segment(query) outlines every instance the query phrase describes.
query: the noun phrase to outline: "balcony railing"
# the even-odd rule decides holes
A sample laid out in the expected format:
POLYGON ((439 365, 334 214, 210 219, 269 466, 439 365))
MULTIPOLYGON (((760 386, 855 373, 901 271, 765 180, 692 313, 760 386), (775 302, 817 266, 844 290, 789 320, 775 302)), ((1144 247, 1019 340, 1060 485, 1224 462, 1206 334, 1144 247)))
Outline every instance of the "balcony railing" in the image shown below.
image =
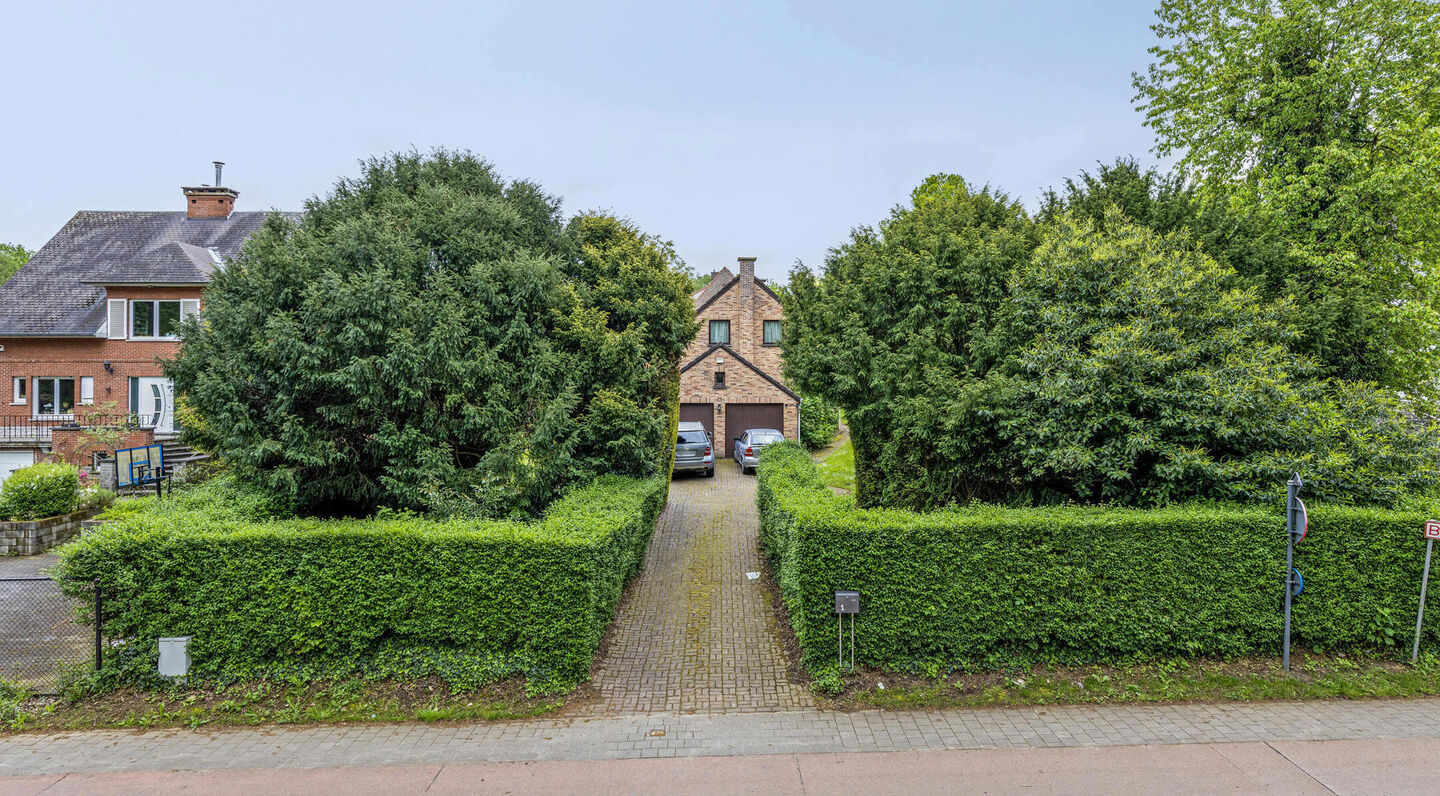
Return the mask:
POLYGON ((0 442, 23 442, 46 443, 51 442, 51 431, 56 428, 85 428, 108 427, 131 428, 154 428, 156 418, 152 416, 129 414, 106 414, 82 412, 71 416, 17 417, 0 417, 0 442))

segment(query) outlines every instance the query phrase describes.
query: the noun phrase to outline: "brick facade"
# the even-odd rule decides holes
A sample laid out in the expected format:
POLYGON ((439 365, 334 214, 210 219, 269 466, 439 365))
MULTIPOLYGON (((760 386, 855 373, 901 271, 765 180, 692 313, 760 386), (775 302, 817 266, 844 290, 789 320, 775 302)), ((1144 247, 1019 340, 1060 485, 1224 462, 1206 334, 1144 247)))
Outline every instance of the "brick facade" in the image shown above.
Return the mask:
MULTIPOLYGON (((0 337, 0 414, 0 418, 23 418, 32 416, 33 398, 33 378, 58 377, 76 379, 78 404, 80 378, 88 376, 94 378, 94 404, 99 407, 113 402, 120 414, 140 410, 129 405, 129 378, 162 376, 160 360, 173 358, 178 351, 179 342, 168 340, 113 340, 100 337, 73 338, 65 337, 0 337), (27 379, 27 398, 25 403, 13 403, 13 380, 16 376, 27 379), (108 360, 110 369, 104 367, 108 360)), ((203 287, 198 285, 193 287, 166 287, 118 286, 107 288, 107 298, 176 300, 201 298, 203 287)))
POLYGON ((739 258, 739 274, 731 276, 727 269, 716 273, 715 280, 728 279, 726 284, 708 286, 694 297, 701 329, 683 357, 680 391, 682 404, 710 404, 714 409, 714 434, 723 455, 734 432, 725 426, 726 406, 730 404, 779 404, 782 408, 784 433, 787 438, 799 440, 798 398, 782 386, 779 345, 765 345, 763 340, 764 320, 783 321, 781 305, 773 293, 754 276, 754 258, 739 258), (710 320, 727 320, 730 324, 728 349, 710 344, 710 320), (716 372, 724 372, 724 386, 716 385, 716 372))

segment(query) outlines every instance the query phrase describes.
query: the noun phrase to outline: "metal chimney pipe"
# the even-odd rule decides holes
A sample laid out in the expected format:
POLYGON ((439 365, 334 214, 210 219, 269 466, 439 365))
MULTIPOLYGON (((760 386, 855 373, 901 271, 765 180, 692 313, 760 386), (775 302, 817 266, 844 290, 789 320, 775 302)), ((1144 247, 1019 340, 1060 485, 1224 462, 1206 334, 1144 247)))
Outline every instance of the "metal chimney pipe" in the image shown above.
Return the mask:
POLYGON ((220 161, 214 161, 213 163, 215 167, 215 179, 214 186, 218 188, 223 186, 222 179, 222 169, 225 164, 220 161))

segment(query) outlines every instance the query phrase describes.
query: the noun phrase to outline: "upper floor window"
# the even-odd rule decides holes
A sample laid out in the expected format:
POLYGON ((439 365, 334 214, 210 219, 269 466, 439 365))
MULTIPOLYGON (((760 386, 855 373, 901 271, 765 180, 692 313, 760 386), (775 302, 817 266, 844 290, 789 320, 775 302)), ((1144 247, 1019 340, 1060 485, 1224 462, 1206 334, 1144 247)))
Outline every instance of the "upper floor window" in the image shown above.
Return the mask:
POLYGON ((181 321, 198 313, 200 303, 198 299, 167 300, 141 300, 109 299, 108 304, 108 338, 115 339, 169 340, 178 339, 181 321))
POLYGON ((27 401, 27 386, 28 382, 26 378, 22 376, 17 376, 12 378, 12 404, 25 404, 27 401))
POLYGON ((714 388, 722 388, 726 387, 726 375, 725 371, 714 371, 714 388))
POLYGON ((781 338, 781 321, 777 320, 765 320, 763 323, 763 344, 768 346, 779 345, 781 338))
POLYGON ((131 302, 131 321, 130 336, 138 338, 173 338, 178 336, 181 313, 180 301, 146 301, 136 300, 131 302))
POLYGON ((711 320, 709 323, 709 343, 713 345, 716 344, 730 344, 730 324, 729 320, 711 320))

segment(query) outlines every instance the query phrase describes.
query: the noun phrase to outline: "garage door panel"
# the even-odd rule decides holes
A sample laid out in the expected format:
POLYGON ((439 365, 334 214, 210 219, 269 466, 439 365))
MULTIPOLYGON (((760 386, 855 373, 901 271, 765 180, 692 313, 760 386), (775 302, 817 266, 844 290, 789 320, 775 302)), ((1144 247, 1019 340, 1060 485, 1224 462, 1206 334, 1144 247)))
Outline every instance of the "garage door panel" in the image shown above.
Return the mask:
POLYGON ((34 454, 30 451, 0 451, 0 483, 4 482, 14 470, 29 466, 34 463, 34 454))
POLYGON ((681 403, 679 419, 682 422, 701 422, 707 432, 714 440, 714 406, 709 403, 681 403))
POLYGON ((734 439, 747 429, 762 428, 772 428, 784 433, 784 404, 753 404, 731 403, 725 406, 726 432, 727 445, 732 444, 734 439))

